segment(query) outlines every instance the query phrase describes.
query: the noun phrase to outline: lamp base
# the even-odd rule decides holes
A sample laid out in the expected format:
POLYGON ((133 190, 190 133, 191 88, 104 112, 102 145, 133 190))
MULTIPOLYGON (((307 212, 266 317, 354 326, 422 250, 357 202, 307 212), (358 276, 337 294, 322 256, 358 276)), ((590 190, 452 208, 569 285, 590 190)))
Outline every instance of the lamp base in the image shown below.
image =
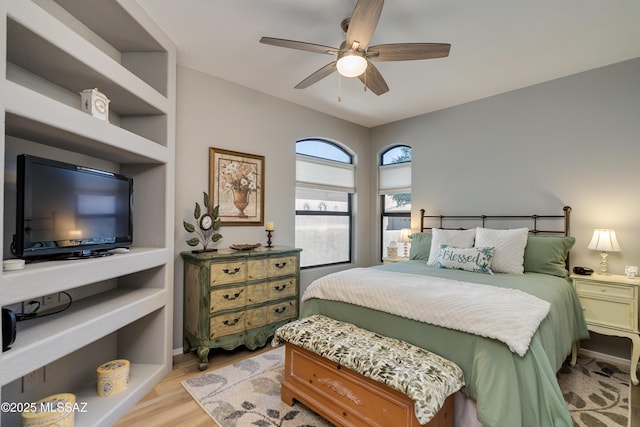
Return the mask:
POLYGON ((604 275, 608 275, 612 274, 608 271, 608 263, 607 259, 608 255, 606 252, 601 252, 601 260, 600 265, 599 274, 604 275))

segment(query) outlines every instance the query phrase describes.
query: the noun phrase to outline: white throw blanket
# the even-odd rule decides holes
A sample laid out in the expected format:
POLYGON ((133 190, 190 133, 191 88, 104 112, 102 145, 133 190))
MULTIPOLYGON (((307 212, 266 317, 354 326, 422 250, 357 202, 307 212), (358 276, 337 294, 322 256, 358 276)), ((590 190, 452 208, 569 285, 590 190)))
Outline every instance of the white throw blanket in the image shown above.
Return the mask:
POLYGON ((518 290, 427 276, 384 271, 379 269, 355 268, 325 276, 314 281, 303 294, 302 301, 315 298, 345 302, 386 312, 414 320, 499 340, 505 343, 511 351, 521 356, 527 352, 531 340, 540 323, 547 315, 550 309, 550 303, 534 296, 518 290))

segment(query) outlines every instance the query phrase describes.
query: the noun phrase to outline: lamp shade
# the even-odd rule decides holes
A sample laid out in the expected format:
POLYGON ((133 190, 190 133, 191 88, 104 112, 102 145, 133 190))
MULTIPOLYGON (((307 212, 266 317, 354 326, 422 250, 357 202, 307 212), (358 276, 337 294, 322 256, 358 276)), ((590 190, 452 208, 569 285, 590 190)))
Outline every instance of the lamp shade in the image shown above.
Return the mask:
POLYGON ((405 229, 401 229, 400 238, 401 241, 405 243, 409 243, 411 241, 410 237, 409 237, 411 233, 410 229, 404 228, 405 229))
POLYGON ((596 250, 604 252, 617 252, 621 251, 621 249, 617 239, 615 231, 610 229, 595 229, 592 239, 588 246, 588 249, 596 250))

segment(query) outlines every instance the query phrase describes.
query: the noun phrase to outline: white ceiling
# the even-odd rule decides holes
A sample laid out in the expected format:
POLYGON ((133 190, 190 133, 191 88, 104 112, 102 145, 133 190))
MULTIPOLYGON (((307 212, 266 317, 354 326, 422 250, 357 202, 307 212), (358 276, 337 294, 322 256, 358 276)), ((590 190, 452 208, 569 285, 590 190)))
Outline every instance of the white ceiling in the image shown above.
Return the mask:
POLYGON ((452 43, 449 58, 400 62, 375 62, 389 86, 391 91, 380 96, 364 90, 358 78, 341 78, 335 73, 306 89, 294 89, 295 85, 310 74, 333 60, 332 56, 272 46, 258 43, 261 36, 289 39, 338 47, 345 38, 339 23, 353 11, 357 0, 137 0, 178 46, 178 64, 368 127, 422 114, 640 56, 640 0, 390 0, 386 2, 370 45, 407 42, 452 43))

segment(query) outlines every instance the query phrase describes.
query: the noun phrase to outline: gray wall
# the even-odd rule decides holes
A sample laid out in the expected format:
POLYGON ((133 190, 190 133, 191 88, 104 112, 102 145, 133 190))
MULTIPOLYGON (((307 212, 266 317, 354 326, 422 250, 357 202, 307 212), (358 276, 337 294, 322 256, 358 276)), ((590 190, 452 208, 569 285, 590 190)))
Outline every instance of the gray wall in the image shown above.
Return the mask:
MULTIPOLYGON (((265 221, 275 221, 274 244, 294 246, 295 200, 295 142, 303 138, 316 137, 326 138, 344 144, 355 154, 358 191, 356 195, 355 209, 358 219, 355 224, 355 242, 354 263, 340 268, 368 265, 370 257, 369 231, 370 215, 369 185, 370 131, 365 128, 184 67, 178 67, 177 80, 177 102, 175 243, 174 330, 173 349, 182 349, 183 285, 183 266, 179 252, 192 249, 184 242, 191 236, 183 230, 182 221, 192 219, 194 203, 202 201, 202 191, 208 191, 208 148, 212 147, 265 156, 265 221)), ((223 226, 220 231, 223 236, 216 247, 225 248, 235 243, 266 243, 266 235, 262 226, 223 226)), ((314 278, 337 270, 336 267, 303 272, 301 279, 303 290, 314 278)))
MULTIPOLYGON (((586 72, 372 129, 372 153, 378 153, 391 142, 413 146, 412 199, 412 227, 419 227, 419 208, 434 214, 559 213, 565 204, 573 207, 571 233, 577 239, 572 253, 572 265, 584 265, 598 269, 599 253, 587 249, 594 228, 614 228, 623 251, 609 255, 610 270, 615 274, 624 274, 624 266, 640 264, 640 120, 640 58, 586 72)), ((624 340, 624 347, 621 356, 628 357, 628 340, 624 340)), ((608 351, 609 341, 597 350, 608 351)), ((378 226, 371 224, 372 235, 378 226)))
MULTIPOLYGON (((597 267, 600 255, 586 248, 594 228, 615 228, 623 251, 609 256, 612 273, 622 274, 625 264, 640 264, 639 220, 640 201, 638 197, 640 144, 640 58, 371 129, 364 128, 183 67, 178 68, 176 191, 176 242, 174 348, 182 348, 182 264, 178 252, 189 249, 181 221, 191 218, 194 203, 207 188, 209 146, 262 155, 266 158, 265 220, 276 222, 275 244, 294 245, 295 140, 308 137, 322 137, 342 142, 356 153, 358 165, 356 207, 355 263, 346 267, 371 265, 378 262, 378 229, 376 175, 378 154, 393 143, 413 146, 413 228, 418 226, 419 209, 424 208, 433 213, 560 213, 563 205, 572 205, 572 234, 577 240, 571 264, 597 267)), ((265 242, 263 227, 223 227, 220 248, 235 243, 265 242)), ((596 337, 587 347, 629 358, 628 340, 596 337)), ((302 272, 302 290, 317 277, 336 270, 328 268, 302 272)))

